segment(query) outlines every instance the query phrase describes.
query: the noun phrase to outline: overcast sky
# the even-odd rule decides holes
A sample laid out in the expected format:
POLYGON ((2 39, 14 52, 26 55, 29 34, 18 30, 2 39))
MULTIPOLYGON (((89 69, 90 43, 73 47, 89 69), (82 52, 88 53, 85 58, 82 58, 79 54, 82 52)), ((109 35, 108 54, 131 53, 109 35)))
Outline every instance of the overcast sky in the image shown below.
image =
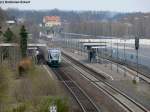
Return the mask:
MULTIPOLYGON (((32 2, 29 4, 5 4, 1 3, 0 6, 1 7, 7 9, 5 8, 10 8, 27 9, 37 9, 35 10, 44 9, 53 9, 55 8, 63 10, 88 10, 105 11, 109 11, 126 12, 139 12, 137 11, 144 12, 150 12, 150 0, 29 0, 32 2)), ((0 0, 0 1, 4 1, 2 0, 0 0)))

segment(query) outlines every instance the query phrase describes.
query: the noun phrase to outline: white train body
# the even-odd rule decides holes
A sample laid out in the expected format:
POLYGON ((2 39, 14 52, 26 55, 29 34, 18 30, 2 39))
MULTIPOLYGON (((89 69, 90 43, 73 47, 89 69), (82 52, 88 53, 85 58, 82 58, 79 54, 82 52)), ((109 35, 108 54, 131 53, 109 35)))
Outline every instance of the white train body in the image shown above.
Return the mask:
POLYGON ((56 66, 60 65, 61 61, 61 50, 58 48, 49 48, 48 51, 48 55, 47 60, 48 58, 48 64, 50 64, 52 66, 56 66))

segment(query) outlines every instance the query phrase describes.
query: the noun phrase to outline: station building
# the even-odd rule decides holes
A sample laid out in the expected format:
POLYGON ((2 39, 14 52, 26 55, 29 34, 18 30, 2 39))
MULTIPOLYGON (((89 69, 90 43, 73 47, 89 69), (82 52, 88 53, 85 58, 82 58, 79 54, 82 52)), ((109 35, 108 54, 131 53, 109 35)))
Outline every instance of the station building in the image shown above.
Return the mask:
POLYGON ((61 26, 61 20, 59 16, 44 16, 43 19, 43 23, 45 27, 50 27, 57 26, 61 26))

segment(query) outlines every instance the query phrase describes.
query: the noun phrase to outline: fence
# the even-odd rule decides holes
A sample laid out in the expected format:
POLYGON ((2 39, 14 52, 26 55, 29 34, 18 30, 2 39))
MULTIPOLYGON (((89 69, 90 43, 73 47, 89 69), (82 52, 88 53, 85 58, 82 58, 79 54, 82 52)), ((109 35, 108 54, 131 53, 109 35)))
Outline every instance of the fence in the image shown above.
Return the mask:
POLYGON ((6 63, 11 66, 14 67, 16 67, 18 63, 19 62, 21 57, 20 56, 20 52, 18 51, 20 51, 19 47, 15 44, 6 43, 4 44, 0 44, 0 64, 6 64, 6 63))

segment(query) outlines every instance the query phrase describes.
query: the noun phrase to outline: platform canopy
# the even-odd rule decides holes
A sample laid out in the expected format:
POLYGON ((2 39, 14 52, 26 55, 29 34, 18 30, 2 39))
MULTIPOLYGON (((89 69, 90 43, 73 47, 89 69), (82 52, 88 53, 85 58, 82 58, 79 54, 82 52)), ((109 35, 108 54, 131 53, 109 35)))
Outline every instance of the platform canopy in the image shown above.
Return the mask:
POLYGON ((75 36, 91 36, 93 35, 88 35, 75 33, 70 33, 62 32, 62 34, 70 35, 75 36))
MULTIPOLYGON (((18 44, 14 43, 0 43, 0 47, 11 47, 20 46, 18 44)), ((26 46, 30 47, 46 47, 46 44, 33 43, 31 43, 26 46)))
POLYGON ((37 47, 29 47, 28 50, 37 50, 37 47))
POLYGON ((46 44, 33 43, 29 44, 28 43, 28 47, 46 47, 46 44))
POLYGON ((88 42, 84 41, 80 41, 80 43, 102 43, 100 44, 104 43, 108 43, 103 41, 99 42, 90 42, 86 41, 88 42))
POLYGON ((14 47, 19 45, 15 43, 0 43, 0 47, 14 47))
POLYGON ((91 43, 83 43, 83 46, 106 46, 106 44, 104 43, 93 43, 89 42, 91 43))
POLYGON ((107 46, 92 46, 92 49, 98 49, 105 48, 107 46))
MULTIPOLYGON (((109 41, 106 41, 106 39, 82 39, 78 40, 81 42, 94 43, 105 43, 109 41)), ((107 40, 108 40, 109 39, 107 39, 107 40)))

